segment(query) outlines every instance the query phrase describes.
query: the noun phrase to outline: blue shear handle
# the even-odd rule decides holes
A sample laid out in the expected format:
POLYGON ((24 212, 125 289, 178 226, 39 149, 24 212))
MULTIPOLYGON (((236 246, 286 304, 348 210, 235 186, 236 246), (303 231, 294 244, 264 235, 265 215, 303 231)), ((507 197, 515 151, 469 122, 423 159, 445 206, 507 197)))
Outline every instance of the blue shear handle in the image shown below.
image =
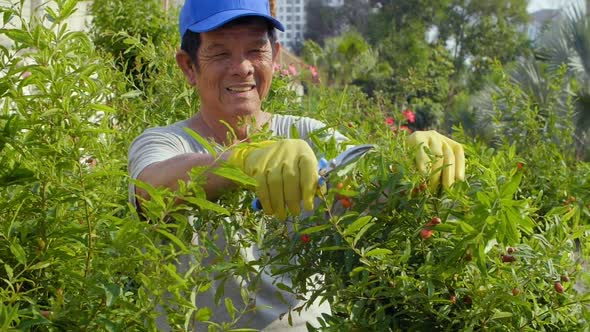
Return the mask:
MULTIPOLYGON (((263 209, 262 204, 259 198, 255 198, 252 202, 251 206, 254 211, 260 211, 263 209)), ((325 158, 321 158, 318 162, 318 172, 323 169, 327 168, 328 166, 328 162, 325 158)), ((325 178, 321 176, 318 176, 318 185, 321 186, 325 183, 325 178)))

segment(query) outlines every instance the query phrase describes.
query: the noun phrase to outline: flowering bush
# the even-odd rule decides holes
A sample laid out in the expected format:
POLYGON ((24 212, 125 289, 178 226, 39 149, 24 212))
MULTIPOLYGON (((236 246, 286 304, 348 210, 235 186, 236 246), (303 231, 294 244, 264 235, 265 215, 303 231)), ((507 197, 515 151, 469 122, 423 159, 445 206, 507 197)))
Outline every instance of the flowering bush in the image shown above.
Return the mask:
MULTIPOLYGON (((3 32, 15 46, 0 49, 3 73, 0 79, 0 184, 0 330, 72 331, 81 330, 111 331, 156 330, 157 303, 166 303, 167 319, 174 330, 190 330, 195 321, 206 322, 212 318, 212 308, 199 306, 192 299, 212 286, 210 276, 217 275, 219 282, 238 275, 255 290, 261 268, 292 276, 293 285, 277 285, 282 289, 326 299, 333 312, 320 318, 326 330, 582 330, 588 326, 590 296, 583 283, 589 281, 581 261, 588 258, 590 166, 571 158, 571 151, 543 131, 534 109, 511 97, 508 87, 503 95, 521 116, 513 125, 528 132, 514 145, 506 141, 490 147, 456 129, 452 138, 465 144, 468 161, 466 182, 432 193, 408 156, 413 152, 405 145, 406 130, 391 130, 391 126, 411 124, 416 118, 410 110, 394 108, 383 95, 370 98, 353 87, 336 90, 317 84, 306 85, 307 93, 299 102, 289 85, 291 77, 277 76, 265 108, 277 113, 293 113, 315 117, 346 134, 355 143, 376 143, 379 147, 345 172, 334 174, 317 210, 309 217, 280 222, 249 209, 253 194, 243 191, 229 193, 218 203, 207 201, 201 188, 203 169, 193 169, 193 181, 179 189, 185 204, 175 205, 175 193, 142 185, 153 198, 145 204, 145 223, 127 203, 126 150, 133 138, 146 127, 169 123, 188 116, 199 104, 169 55, 174 46, 155 48, 150 41, 130 39, 148 65, 158 67, 158 80, 150 79, 149 89, 137 91, 109 57, 97 53, 88 35, 62 29, 66 16, 55 15, 53 20, 14 28, 13 23, 20 20, 18 8, 2 6, 3 32), (273 254, 248 262, 236 253, 254 243, 273 254), (196 263, 218 258, 217 265, 196 264, 184 272, 175 265, 189 255, 196 263), (224 236, 229 246, 217 247, 213 239, 224 236), (201 241, 199 246, 191 245, 194 232, 201 241), (314 273, 323 273, 324 279, 315 279, 314 273)), ((219 303, 233 313, 227 323, 209 326, 213 330, 231 329, 241 312, 239 304, 223 299, 223 291, 218 292, 219 303)), ((340 152, 333 142, 317 140, 318 154, 330 158, 340 152)), ((228 168, 218 171, 249 187, 253 183, 228 168)), ((74 1, 55 0, 57 10, 65 11, 74 1)))

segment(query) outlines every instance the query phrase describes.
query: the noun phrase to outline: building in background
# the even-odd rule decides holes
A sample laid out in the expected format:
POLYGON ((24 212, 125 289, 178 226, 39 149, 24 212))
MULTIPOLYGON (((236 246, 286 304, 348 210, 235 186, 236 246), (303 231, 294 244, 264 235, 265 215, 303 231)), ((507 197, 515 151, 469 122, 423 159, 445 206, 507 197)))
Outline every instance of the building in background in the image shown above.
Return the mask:
POLYGON ((275 0, 276 4, 276 16, 279 21, 285 25, 285 32, 278 32, 279 40, 283 46, 290 50, 294 49, 303 42, 306 24, 306 4, 307 0, 275 0))
MULTIPOLYGON (((69 30, 74 31, 87 31, 92 18, 88 14, 91 1, 78 1, 76 5, 76 10, 66 21, 69 30)), ((42 22, 47 24, 47 20, 42 19, 45 14, 44 8, 48 6, 56 7, 56 3, 42 0, 23 0, 22 5, 22 17, 27 22, 31 22, 35 16, 42 22)), ((21 23, 15 16, 7 22, 3 22, 6 24, 5 28, 21 28, 21 23)), ((3 6, 15 6, 15 8, 19 8, 21 4, 12 0, 0 0, 0 4, 3 6)), ((0 34, 0 45, 7 47, 11 44, 10 40, 2 34, 0 34)))
POLYGON ((563 10, 559 9, 541 9, 530 14, 531 19, 526 29, 526 34, 530 40, 535 41, 539 36, 547 27, 553 23, 562 19, 563 17, 563 10))
POLYGON ((333 7, 340 7, 344 5, 344 0, 322 0, 323 5, 333 7))

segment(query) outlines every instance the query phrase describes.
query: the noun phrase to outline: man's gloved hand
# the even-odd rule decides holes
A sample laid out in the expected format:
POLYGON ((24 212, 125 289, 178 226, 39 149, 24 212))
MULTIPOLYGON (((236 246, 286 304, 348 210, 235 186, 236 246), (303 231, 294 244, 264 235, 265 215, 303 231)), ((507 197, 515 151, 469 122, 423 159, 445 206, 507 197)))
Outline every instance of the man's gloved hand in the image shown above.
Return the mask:
POLYGON ((302 139, 285 139, 277 141, 267 141, 249 144, 242 147, 237 147, 227 161, 241 168, 244 172, 257 180, 258 184, 256 191, 265 213, 274 215, 283 220, 287 217, 286 206, 292 215, 299 215, 301 211, 300 205, 303 200, 305 210, 312 210, 318 183, 318 161, 310 146, 302 139))
POLYGON ((455 182, 464 180, 465 174, 465 162, 464 151, 462 145, 435 131, 417 131, 410 135, 407 140, 410 147, 420 146, 416 152, 416 163, 419 170, 424 174, 428 174, 429 168, 427 167, 430 162, 430 158, 425 148, 429 149, 431 154, 443 157, 435 159, 431 166, 430 171, 436 171, 430 175, 430 190, 437 190, 441 180, 441 166, 442 168, 442 183, 443 187, 447 188, 455 182))

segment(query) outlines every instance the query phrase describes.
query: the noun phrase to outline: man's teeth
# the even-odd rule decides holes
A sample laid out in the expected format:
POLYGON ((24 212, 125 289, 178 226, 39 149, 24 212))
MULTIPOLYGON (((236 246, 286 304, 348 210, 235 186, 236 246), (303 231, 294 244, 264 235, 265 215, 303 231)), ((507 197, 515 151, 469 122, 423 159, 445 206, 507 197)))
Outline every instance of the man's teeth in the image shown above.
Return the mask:
POLYGON ((228 88, 228 90, 235 92, 246 92, 252 90, 252 89, 251 85, 250 87, 238 87, 228 88))

